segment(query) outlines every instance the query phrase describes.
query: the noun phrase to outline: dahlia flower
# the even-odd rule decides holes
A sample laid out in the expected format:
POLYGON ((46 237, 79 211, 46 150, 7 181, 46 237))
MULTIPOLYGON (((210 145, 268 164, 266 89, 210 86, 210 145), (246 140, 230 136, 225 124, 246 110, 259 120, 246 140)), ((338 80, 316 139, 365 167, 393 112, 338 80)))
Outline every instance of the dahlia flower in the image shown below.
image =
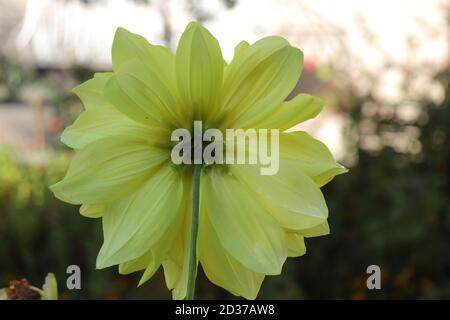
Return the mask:
POLYGON ((329 230, 327 222, 328 210, 320 187, 347 170, 337 163, 325 145, 304 132, 283 132, 296 124, 314 117, 321 111, 324 102, 319 98, 302 93, 288 101, 284 101, 299 79, 303 63, 303 53, 279 36, 266 37, 250 45, 244 41, 237 45, 232 61, 228 64, 224 61, 218 41, 200 24, 192 21, 182 35, 175 54, 165 47, 148 43, 145 38, 121 28, 117 30, 112 47, 112 72, 96 73, 93 78, 74 88, 86 109, 62 134, 62 141, 77 152, 64 179, 51 187, 56 197, 68 203, 80 205, 80 215, 102 219, 104 240, 97 259, 97 269, 117 265, 121 274, 143 271, 139 285, 146 282, 162 265, 167 285, 175 299, 193 298, 197 268, 199 263, 209 280, 236 295, 255 299, 265 275, 279 275, 286 258, 300 256, 306 253, 304 238, 328 234, 329 230), (202 121, 204 128, 216 128, 222 131, 229 128, 279 129, 279 171, 273 175, 260 175, 260 164, 174 164, 171 158, 173 129, 183 128, 191 132, 195 121, 202 121))

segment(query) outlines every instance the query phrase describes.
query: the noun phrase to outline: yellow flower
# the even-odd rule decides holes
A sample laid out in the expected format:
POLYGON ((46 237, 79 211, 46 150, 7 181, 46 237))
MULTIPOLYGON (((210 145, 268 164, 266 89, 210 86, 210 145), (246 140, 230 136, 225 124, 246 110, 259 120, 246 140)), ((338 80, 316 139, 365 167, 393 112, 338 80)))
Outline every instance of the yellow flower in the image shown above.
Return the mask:
POLYGON ((284 101, 299 79, 303 62, 302 52, 280 37, 273 36, 262 39, 251 45, 243 41, 236 47, 233 59, 228 65, 224 62, 218 42, 206 29, 197 23, 190 23, 182 35, 175 55, 164 47, 149 44, 145 39, 122 28, 117 29, 112 48, 113 72, 99 73, 73 90, 83 102, 86 109, 73 124, 64 131, 61 141, 78 151, 64 179, 51 187, 58 199, 74 204, 81 204, 80 213, 88 217, 102 217, 104 242, 97 259, 97 268, 119 265, 119 272, 123 274, 144 270, 140 285, 148 280, 163 265, 167 285, 176 300, 192 296, 192 272, 199 262, 210 281, 237 295, 252 299, 256 297, 265 275, 279 275, 286 257, 302 256, 306 250, 303 238, 323 235, 329 232, 327 221, 328 211, 320 187, 347 169, 336 163, 327 147, 304 132, 280 133, 280 157, 279 172, 272 176, 260 176, 259 165, 211 165, 202 168, 192 165, 174 165, 171 160, 171 132, 179 127, 192 131, 194 121, 201 120, 204 126, 224 130, 230 128, 261 128, 285 130, 300 122, 313 118, 322 110, 323 102, 316 97, 301 93, 290 101, 284 101))
POLYGON ((19 280, 21 281, 15 280, 11 281, 9 287, 4 289, 0 289, 0 300, 57 300, 58 298, 57 284, 56 279, 53 273, 49 273, 46 277, 42 290, 36 287, 30 285, 30 283, 25 279, 19 280))

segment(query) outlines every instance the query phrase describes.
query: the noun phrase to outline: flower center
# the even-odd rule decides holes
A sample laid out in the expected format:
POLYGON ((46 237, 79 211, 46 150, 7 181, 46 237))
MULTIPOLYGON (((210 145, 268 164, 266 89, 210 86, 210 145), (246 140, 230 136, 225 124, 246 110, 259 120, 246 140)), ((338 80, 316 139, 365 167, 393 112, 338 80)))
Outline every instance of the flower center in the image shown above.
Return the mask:
POLYGON ((179 165, 183 164, 188 165, 205 165, 209 166, 215 164, 250 164, 267 166, 267 168, 261 167, 261 174, 266 175, 273 175, 278 171, 279 165, 279 134, 278 129, 271 129, 269 134, 268 129, 225 129, 225 136, 221 130, 213 128, 209 128, 203 131, 202 121, 194 121, 193 129, 192 131, 182 128, 174 130, 171 135, 171 141, 179 142, 174 145, 171 151, 171 159, 174 164, 179 165))

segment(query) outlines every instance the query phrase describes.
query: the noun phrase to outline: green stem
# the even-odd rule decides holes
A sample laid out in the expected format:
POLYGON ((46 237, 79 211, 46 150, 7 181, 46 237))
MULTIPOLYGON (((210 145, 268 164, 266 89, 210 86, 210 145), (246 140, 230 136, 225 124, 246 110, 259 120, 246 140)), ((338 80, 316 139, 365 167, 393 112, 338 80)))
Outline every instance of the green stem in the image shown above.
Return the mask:
POLYGON ((192 214, 191 233, 189 259, 188 280, 187 285, 187 289, 186 300, 193 300, 194 298, 196 275, 197 277, 197 240, 198 236, 199 216, 200 185, 201 167, 203 167, 199 164, 194 165, 192 187, 193 185, 192 196, 192 214))

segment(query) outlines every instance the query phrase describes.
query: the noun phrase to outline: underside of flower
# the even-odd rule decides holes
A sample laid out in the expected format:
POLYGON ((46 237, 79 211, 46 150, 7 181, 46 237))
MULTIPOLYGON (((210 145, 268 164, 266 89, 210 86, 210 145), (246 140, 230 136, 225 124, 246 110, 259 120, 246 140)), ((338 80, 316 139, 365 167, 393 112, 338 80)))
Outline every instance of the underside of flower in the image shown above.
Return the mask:
MULTIPOLYGON (((73 204, 81 204, 80 213, 86 217, 102 218, 104 242, 97 259, 98 269, 117 265, 121 274, 144 270, 140 283, 146 282, 162 265, 168 287, 176 299, 188 298, 193 273, 199 262, 209 280, 233 293, 252 300, 256 297, 265 275, 279 275, 287 257, 301 256, 307 251, 303 239, 328 234, 328 210, 320 188, 346 169, 337 163, 325 145, 304 132, 284 132, 296 124, 315 117, 322 110, 323 102, 320 98, 301 93, 289 101, 284 101, 299 80, 304 54, 281 37, 266 37, 251 45, 244 41, 237 46, 232 60, 228 65, 223 59, 218 41, 203 27, 195 22, 188 25, 181 38, 175 55, 164 47, 149 44, 145 39, 122 28, 117 29, 112 48, 113 72, 98 73, 91 79, 75 88, 86 109, 73 124, 63 132, 62 141, 77 152, 64 179, 51 187, 57 198, 73 204), (256 154, 250 149, 239 149, 239 143, 229 152, 232 144, 226 133, 232 129, 241 130, 235 137, 257 135, 257 146, 277 151, 278 167, 268 175, 261 174, 266 164, 262 162, 226 162, 226 154, 252 156, 256 154), (188 154, 189 161, 174 161, 174 149, 178 144, 181 160, 188 154), (202 125, 201 138, 195 131, 196 122, 202 125), (201 154, 201 162, 196 161, 196 154, 201 154), (225 156, 222 162, 216 160, 219 155, 225 156), (205 154, 213 157, 203 162, 205 154), (268 132, 265 140, 260 132, 268 132)), ((258 151, 256 160, 264 159, 264 153, 258 151)), ((252 144, 243 139, 245 145, 252 144)))

